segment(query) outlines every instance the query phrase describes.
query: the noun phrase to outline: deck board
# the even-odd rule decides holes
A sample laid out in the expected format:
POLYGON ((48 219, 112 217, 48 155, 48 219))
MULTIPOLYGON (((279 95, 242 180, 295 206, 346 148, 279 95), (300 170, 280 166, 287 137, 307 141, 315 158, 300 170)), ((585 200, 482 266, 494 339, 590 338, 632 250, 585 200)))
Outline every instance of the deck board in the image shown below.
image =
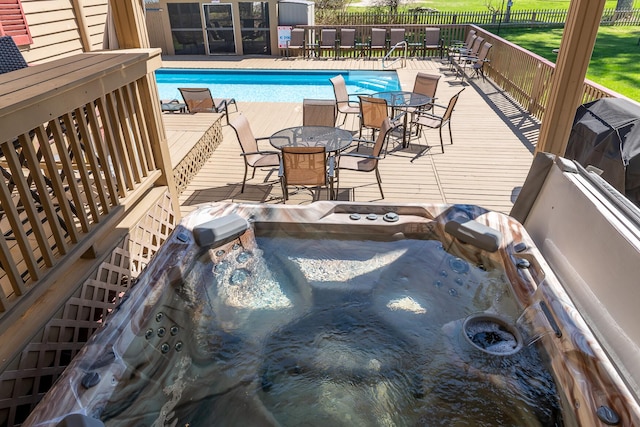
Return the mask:
MULTIPOLYGON (((446 104, 451 96, 464 87, 452 119, 453 145, 449 144, 448 131, 444 128, 445 154, 441 153, 437 130, 425 130, 431 149, 412 163, 411 159, 421 148, 414 139, 408 149, 392 151, 379 165, 385 195, 384 202, 473 203, 492 210, 508 213, 531 165, 539 124, 489 81, 483 82, 475 78, 464 85, 448 72, 448 65, 436 59, 419 60, 408 59, 405 68, 397 70, 403 89, 411 90, 416 72, 422 71, 443 73, 437 92, 438 103, 446 104)), ((235 134, 230 126, 224 126, 222 143, 182 195, 180 201, 184 215, 199 205, 217 201, 230 201, 242 203, 282 203, 282 194, 275 170, 257 170, 255 179, 248 179, 244 194, 240 193, 244 168, 235 134)), ((181 68, 252 68, 287 69, 381 69, 380 60, 355 59, 331 60, 290 60, 278 58, 244 58, 231 61, 196 57, 172 57, 163 59, 163 66, 181 68)), ((239 113, 246 115, 256 136, 267 136, 283 128, 302 124, 302 103, 254 103, 238 102, 239 113)), ((382 202, 374 174, 344 171, 341 175, 339 199, 372 202, 382 202)), ((175 115, 166 125, 168 134, 182 128, 193 126, 199 115, 175 115), (180 118, 186 116, 190 119, 180 123, 180 118)), ((305 191, 290 197, 288 204, 305 204, 311 202, 311 196, 305 191)), ((359 126, 350 117, 345 127, 356 130, 359 126)), ((265 140, 265 148, 271 148, 265 140)), ((424 138, 419 142, 424 146, 424 138)))

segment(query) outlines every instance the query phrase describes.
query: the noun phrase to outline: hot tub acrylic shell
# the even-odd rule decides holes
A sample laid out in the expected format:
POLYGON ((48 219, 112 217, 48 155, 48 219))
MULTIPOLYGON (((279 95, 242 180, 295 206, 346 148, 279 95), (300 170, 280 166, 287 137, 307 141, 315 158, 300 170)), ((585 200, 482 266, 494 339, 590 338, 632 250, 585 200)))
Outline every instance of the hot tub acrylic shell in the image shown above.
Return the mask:
MULTIPOLYGON (((636 396, 632 395, 615 367, 606 355, 522 226, 510 217, 471 205, 385 204, 366 204, 335 202, 319 202, 305 207, 296 206, 246 205, 221 203, 203 207, 186 217, 154 258, 135 286, 77 356, 23 425, 54 426, 68 414, 79 413, 95 418, 100 418, 114 390, 125 385, 131 370, 125 355, 149 352, 149 339, 140 347, 140 337, 145 335, 149 322, 164 323, 158 316, 157 307, 176 282, 180 280, 184 268, 202 253, 191 233, 194 227, 233 213, 245 218, 254 226, 269 230, 301 231, 331 235, 349 234, 366 238, 382 233, 398 239, 435 232, 447 251, 476 262, 501 265, 512 286, 512 293, 524 313, 532 314, 537 320, 534 325, 540 331, 538 343, 543 347, 562 401, 565 425, 608 425, 617 420, 619 425, 640 425, 640 411, 636 396), (471 220, 496 232, 500 244, 495 252, 484 251, 445 232, 446 224, 452 221, 463 223, 471 220), (542 302, 546 310, 538 308, 542 302)), ((180 357, 172 368, 174 372, 159 372, 159 380, 148 381, 168 398, 163 410, 171 411, 171 401, 179 400, 180 380, 179 370, 193 361, 188 357, 180 357)), ((166 358, 180 353, 182 344, 179 334, 168 325, 160 338, 154 334, 150 357, 166 358)), ((169 313, 179 320, 188 314, 169 313)), ((270 414, 256 414, 261 420, 269 419, 270 414)), ((223 340, 223 345, 233 345, 223 340)))

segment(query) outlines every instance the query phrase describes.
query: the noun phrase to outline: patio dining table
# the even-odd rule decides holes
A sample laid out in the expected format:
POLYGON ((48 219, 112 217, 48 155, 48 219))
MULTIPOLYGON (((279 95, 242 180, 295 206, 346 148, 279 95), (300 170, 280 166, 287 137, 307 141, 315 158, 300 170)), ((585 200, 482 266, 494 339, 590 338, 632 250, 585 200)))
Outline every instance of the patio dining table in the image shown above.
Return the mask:
POLYGON ((429 96, 407 91, 388 91, 371 94, 371 96, 376 98, 385 99, 390 107, 394 110, 400 110, 405 112, 403 119, 403 139, 402 143, 404 149, 408 144, 408 131, 407 127, 408 115, 408 110, 422 107, 431 103, 434 100, 429 96))
POLYGON ((329 152, 337 153, 347 148, 353 140, 353 135, 348 131, 340 128, 327 126, 298 126, 279 130, 269 137, 270 143, 274 148, 281 149, 285 146, 301 146, 314 147, 323 146, 329 152))

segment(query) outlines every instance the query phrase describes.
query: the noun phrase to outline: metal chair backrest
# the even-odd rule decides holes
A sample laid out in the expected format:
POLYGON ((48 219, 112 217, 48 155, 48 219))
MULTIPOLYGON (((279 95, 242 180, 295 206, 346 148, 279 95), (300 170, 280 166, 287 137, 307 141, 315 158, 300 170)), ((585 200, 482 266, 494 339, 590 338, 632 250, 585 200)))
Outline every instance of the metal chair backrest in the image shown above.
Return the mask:
POLYGON ((384 144, 388 135, 396 126, 393 126, 389 117, 386 117, 382 122, 378 136, 375 141, 375 143, 372 151, 372 155, 378 157, 380 156, 384 144))
POLYGON ((403 41, 405 41, 405 29, 403 28, 392 28, 390 31, 390 47, 392 47, 399 43, 403 41))
POLYGON ((487 42, 483 44, 477 57, 477 59, 476 63, 481 63, 485 61, 492 46, 492 44, 488 42, 487 42))
POLYGON ((335 100, 313 99, 303 99, 303 126, 335 126, 337 115, 337 108, 335 100))
POLYGON ((413 92, 416 93, 434 98, 439 80, 441 77, 441 75, 430 74, 421 72, 419 72, 416 76, 414 83, 413 92))
POLYGON ((287 185, 319 186, 320 185, 327 185, 326 152, 325 147, 287 146, 282 147, 282 155, 283 171, 285 179, 287 185))
POLYGON ((355 29, 349 28, 341 28, 340 31, 340 43, 339 43, 341 48, 355 48, 355 29))
POLYGON ((477 56, 484 41, 484 37, 476 37, 469 50, 470 50, 466 56, 477 56))
POLYGON ((305 30, 301 28, 293 28, 291 31, 291 36, 287 46, 290 48, 296 48, 300 49, 304 47, 305 41, 305 30))
POLYGON ((371 39, 370 48, 386 48, 386 29, 378 28, 371 28, 371 39))
POLYGON ((380 129, 385 118, 389 117, 387 101, 384 99, 365 96, 359 96, 361 121, 362 126, 378 130, 380 129))
POLYGON ((190 113, 203 112, 210 112, 215 111, 214 102, 210 90, 207 88, 178 88, 190 113))
POLYGON ((339 74, 339 75, 329 79, 332 84, 336 101, 339 109, 341 104, 349 104, 349 97, 348 92, 346 87, 346 83, 343 76, 339 74))
POLYGON ((326 29, 326 28, 321 30, 321 34, 320 47, 323 48, 335 48, 336 42, 336 29, 326 29))
POLYGON ((244 115, 240 114, 230 121, 229 125, 235 130, 239 144, 243 153, 254 153, 258 151, 258 144, 256 139, 251 129, 248 121, 244 115))
POLYGON ((472 43, 476 36, 477 38, 476 32, 477 34, 476 30, 471 29, 468 33, 465 41, 464 46, 468 48, 471 47, 472 43))
POLYGON ((440 46, 440 28, 439 28, 430 27, 425 29, 425 32, 424 45, 428 47, 431 46, 431 47, 440 46))
POLYGON ((456 104, 461 93, 465 88, 463 88, 450 99, 449 103, 445 112, 442 118, 441 126, 450 121, 452 114, 453 111, 456 104))

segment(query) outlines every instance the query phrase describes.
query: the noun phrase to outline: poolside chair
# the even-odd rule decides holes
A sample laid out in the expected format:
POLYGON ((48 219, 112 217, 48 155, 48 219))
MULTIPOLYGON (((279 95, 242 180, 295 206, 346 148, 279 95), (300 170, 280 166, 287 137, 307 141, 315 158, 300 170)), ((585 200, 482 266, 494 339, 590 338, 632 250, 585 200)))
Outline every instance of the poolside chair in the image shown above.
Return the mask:
POLYGON ((287 58, 291 56, 291 51, 296 51, 301 52, 303 57, 305 54, 305 29, 301 28, 292 28, 291 33, 290 40, 287 41, 287 45, 285 54, 287 58))
POLYGON ((406 36, 406 30, 403 28, 390 28, 389 48, 392 48, 402 42, 406 42, 405 34, 406 36))
POLYGON ((214 99, 211 94, 210 90, 207 88, 178 88, 185 102, 189 113, 206 112, 225 113, 226 121, 229 125, 229 105, 234 104, 236 113, 238 110, 237 104, 234 98, 222 99, 214 99))
POLYGON ((470 33, 469 44, 465 44, 454 48, 450 48, 448 56, 451 68, 453 68, 456 60, 463 54, 468 54, 475 44, 475 42, 478 37, 475 33, 470 33))
POLYGON ((334 128, 337 116, 337 108, 335 100, 315 99, 303 99, 303 126, 330 126, 334 128))
MULTIPOLYGON (((450 100, 447 106, 445 106, 434 104, 434 110, 436 107, 444 109, 444 115, 439 115, 426 112, 418 113, 411 123, 418 126, 421 132, 422 127, 426 127, 439 130, 440 141, 442 153, 444 153, 444 149, 442 133, 442 128, 446 125, 448 125, 451 144, 453 144, 451 125, 451 118, 455 106, 461 93, 465 88, 456 93, 450 100)), ((427 144, 424 150, 418 153, 411 161, 412 162, 419 157, 431 147, 427 144)))
POLYGON ((365 96, 358 96, 360 107, 360 121, 359 138, 362 138, 362 131, 364 127, 372 130, 372 139, 375 139, 375 132, 380 129, 385 118, 389 118, 389 111, 387 101, 384 99, 365 96))
POLYGON ((451 58, 459 53, 461 49, 469 49, 471 46, 477 34, 476 30, 471 29, 467 34, 467 36, 464 41, 460 40, 454 40, 450 41, 448 49, 448 56, 451 61, 451 58))
POLYGON ((371 28, 371 37, 369 45, 369 56, 370 58, 373 51, 387 51, 386 29, 376 28, 371 28))
MULTIPOLYGON (((463 74, 463 69, 467 61, 465 58, 473 57, 477 57, 482 46, 484 42, 484 37, 475 37, 470 49, 461 49, 459 53, 458 52, 458 57, 454 60, 453 64, 458 74, 463 74)), ((464 76, 462 79, 464 80, 464 76)))
MULTIPOLYGON (((432 74, 420 72, 415 76, 414 84, 412 92, 428 96, 434 100, 436 99, 436 92, 439 80, 440 80, 441 76, 440 74, 432 74)), ((433 103, 420 107, 420 111, 427 111, 432 109, 433 103)))
POLYGON ((342 58, 342 53, 345 52, 354 54, 356 46, 355 45, 356 42, 355 39, 356 30, 351 28, 340 28, 340 39, 338 47, 338 56, 342 58))
POLYGON ((464 61, 464 66, 462 72, 462 79, 466 74, 466 66, 471 64, 475 76, 481 76, 484 82, 486 80, 483 69, 485 63, 490 61, 487 57, 492 45, 491 43, 485 42, 479 52, 478 56, 472 57, 461 57, 464 61))
POLYGON ((431 50, 437 50, 441 59, 443 58, 443 41, 440 34, 440 28, 429 27, 425 29, 425 35, 423 43, 423 58, 427 58, 427 52, 431 50))
POLYGON ((416 113, 430 111, 435 103, 437 86, 441 76, 440 74, 432 74, 421 72, 419 72, 415 78, 412 92, 430 97, 433 100, 428 104, 415 108, 408 107, 405 111, 411 115, 412 122, 416 113))
POLYGON ((280 167, 280 159, 278 151, 274 151, 260 150, 258 141, 270 139, 267 137, 255 138, 251 129, 248 121, 244 115, 240 114, 233 119, 229 124, 233 128, 235 132, 242 151, 241 155, 244 160, 245 170, 241 190, 242 194, 244 191, 249 166, 253 168, 252 179, 255 177, 255 169, 262 167, 280 167))
POLYGON ((340 74, 330 79, 330 81, 333 87, 338 113, 345 115, 342 124, 345 126, 347 115, 352 114, 358 115, 360 112, 359 104, 350 100, 350 96, 347 91, 346 84, 344 78, 340 74))
POLYGON ((337 33, 336 29, 330 28, 326 28, 321 30, 320 42, 318 46, 318 56, 322 58, 322 51, 329 51, 329 56, 333 55, 334 59, 336 55, 336 33, 337 33))
POLYGON ((0 74, 2 74, 28 67, 28 65, 19 49, 11 36, 2 36, 0 39, 0 74))
POLYGON ((340 171, 348 170, 359 172, 375 172, 376 177, 381 196, 384 200, 384 195, 381 183, 381 179, 378 167, 378 163, 382 158, 380 155, 389 135, 398 125, 392 124, 391 119, 387 117, 382 122, 378 136, 374 141, 369 140, 353 139, 359 143, 356 150, 338 155, 338 163, 336 169, 336 193, 339 194, 340 176, 340 171), (361 144, 373 144, 370 154, 360 152, 361 144))
POLYGON ((282 161, 280 167, 280 177, 283 194, 283 198, 285 202, 289 199, 288 186, 316 187, 316 192, 313 198, 314 202, 319 197, 320 187, 329 187, 329 199, 333 198, 334 156, 327 156, 325 147, 289 146, 284 146, 282 149, 282 161))

